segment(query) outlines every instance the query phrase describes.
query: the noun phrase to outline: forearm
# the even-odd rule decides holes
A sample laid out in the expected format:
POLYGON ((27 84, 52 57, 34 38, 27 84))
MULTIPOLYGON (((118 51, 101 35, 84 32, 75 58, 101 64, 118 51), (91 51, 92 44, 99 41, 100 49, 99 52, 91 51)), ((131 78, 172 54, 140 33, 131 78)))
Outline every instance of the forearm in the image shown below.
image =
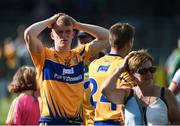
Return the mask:
POLYGON ((120 75, 123 71, 122 69, 117 69, 114 74, 113 74, 109 77, 108 77, 101 87, 101 91, 103 95, 104 94, 107 98, 108 96, 109 95, 113 92, 113 90, 117 89, 116 88, 116 84, 117 80, 118 79, 120 75))
POLYGON ((26 29, 25 33, 34 37, 38 37, 41 32, 48 27, 48 25, 52 22, 51 19, 48 19, 41 21, 33 24, 26 29))
POLYGON ((40 53, 41 53, 43 46, 41 41, 38 37, 41 32, 46 28, 49 21, 47 20, 43 20, 45 21, 38 22, 33 24, 26 29, 24 33, 24 37, 27 47, 27 48, 31 54, 33 52, 40 53))
POLYGON ((83 31, 88 33, 94 36, 96 39, 101 40, 108 40, 109 36, 108 38, 109 33, 108 30, 102 27, 95 25, 88 24, 77 22, 76 22, 74 26, 75 29, 83 31))
POLYGON ((24 33, 24 38, 28 49, 30 53, 34 52, 39 53, 41 53, 43 47, 42 42, 38 37, 43 30, 48 27, 50 27, 50 29, 55 22, 59 16, 57 13, 56 15, 52 16, 52 17, 47 19, 33 24, 26 29, 24 33))

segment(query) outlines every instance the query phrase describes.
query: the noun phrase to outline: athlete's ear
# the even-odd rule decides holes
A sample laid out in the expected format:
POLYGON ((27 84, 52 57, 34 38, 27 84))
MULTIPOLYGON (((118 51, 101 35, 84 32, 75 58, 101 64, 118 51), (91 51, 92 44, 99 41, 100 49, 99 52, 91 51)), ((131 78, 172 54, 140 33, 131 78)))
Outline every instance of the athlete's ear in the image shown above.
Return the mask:
POLYGON ((73 29, 73 38, 76 38, 78 31, 79 30, 73 29))

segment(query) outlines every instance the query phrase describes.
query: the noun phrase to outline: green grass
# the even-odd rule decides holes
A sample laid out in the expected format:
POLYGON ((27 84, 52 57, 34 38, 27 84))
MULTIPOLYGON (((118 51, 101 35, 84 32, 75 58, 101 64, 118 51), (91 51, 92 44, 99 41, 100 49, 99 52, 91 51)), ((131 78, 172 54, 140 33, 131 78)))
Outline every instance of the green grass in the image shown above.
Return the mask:
POLYGON ((0 125, 5 125, 5 121, 10 107, 11 103, 15 96, 13 96, 9 98, 1 98, 0 101, 0 125))

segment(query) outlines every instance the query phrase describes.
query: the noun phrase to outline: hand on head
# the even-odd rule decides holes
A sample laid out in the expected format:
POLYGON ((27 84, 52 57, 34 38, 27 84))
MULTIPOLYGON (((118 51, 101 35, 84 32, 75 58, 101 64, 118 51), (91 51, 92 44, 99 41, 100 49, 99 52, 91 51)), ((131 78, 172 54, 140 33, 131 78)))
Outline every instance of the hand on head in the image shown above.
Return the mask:
POLYGON ((118 71, 122 73, 123 72, 127 71, 128 69, 128 62, 129 56, 126 56, 123 61, 123 62, 117 70, 118 71))
POLYGON ((70 21, 72 24, 74 28, 77 22, 75 19, 68 15, 64 13, 58 13, 56 14, 50 18, 50 23, 48 24, 48 28, 52 28, 56 22, 57 21, 61 20, 61 21, 65 22, 69 21, 68 22, 70 21))
POLYGON ((48 25, 48 28, 52 28, 54 25, 54 24, 60 16, 65 15, 63 13, 60 13, 56 14, 50 18, 50 21, 48 25))

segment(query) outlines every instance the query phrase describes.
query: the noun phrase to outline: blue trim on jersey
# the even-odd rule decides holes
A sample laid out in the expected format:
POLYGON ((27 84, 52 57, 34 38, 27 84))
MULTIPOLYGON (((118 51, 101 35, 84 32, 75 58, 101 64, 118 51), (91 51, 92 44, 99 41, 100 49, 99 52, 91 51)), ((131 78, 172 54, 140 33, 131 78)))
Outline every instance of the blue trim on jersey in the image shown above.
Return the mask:
POLYGON ((50 98, 54 109, 55 115, 56 118, 60 117, 55 107, 55 105, 51 95, 50 94, 50 98))
POLYGON ((45 63, 43 70, 43 80, 54 80, 67 83, 71 84, 75 84, 83 81, 84 79, 84 65, 83 61, 79 62, 78 64, 74 66, 70 66, 70 67, 57 63, 47 59, 46 58, 45 63))
POLYGON ((114 56, 123 57, 121 55, 117 54, 111 54, 109 53, 105 55, 110 56, 114 56))
POLYGON ((98 72, 106 72, 108 70, 109 66, 110 65, 106 66, 103 65, 99 66, 99 67, 97 71, 98 72))
POLYGON ((52 112, 49 104, 48 103, 47 97, 44 91, 45 96, 48 109, 51 117, 53 117, 53 113, 52 112))
POLYGON ((85 89, 89 88, 90 82, 89 80, 85 82, 84 85, 84 89, 85 89))
POLYGON ((81 52, 80 51, 80 56, 82 56, 83 55, 85 51, 85 46, 81 52))

